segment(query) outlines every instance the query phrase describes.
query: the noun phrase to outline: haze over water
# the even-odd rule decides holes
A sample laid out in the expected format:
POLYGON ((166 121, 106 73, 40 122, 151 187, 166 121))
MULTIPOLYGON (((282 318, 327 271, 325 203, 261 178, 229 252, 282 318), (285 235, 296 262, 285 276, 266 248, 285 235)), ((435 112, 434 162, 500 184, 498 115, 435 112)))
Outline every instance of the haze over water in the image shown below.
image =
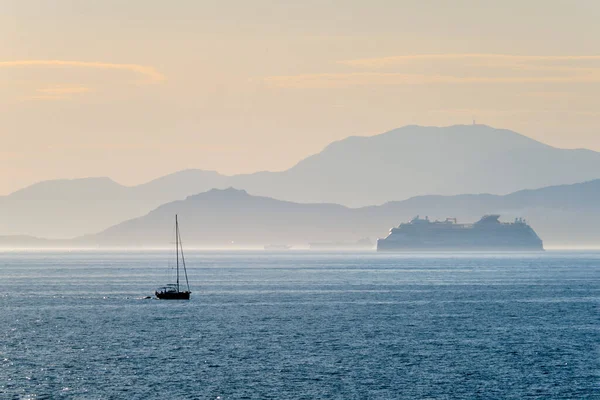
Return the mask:
POLYGON ((476 254, 405 255, 308 253, 226 252, 186 253, 193 300, 186 302, 166 302, 142 299, 167 281, 167 256, 162 252, 26 252, 0 253, 0 398, 65 399, 153 398, 248 399, 313 398, 365 399, 418 398, 452 399, 593 398, 599 395, 599 351, 600 252, 550 252, 518 255, 476 254))

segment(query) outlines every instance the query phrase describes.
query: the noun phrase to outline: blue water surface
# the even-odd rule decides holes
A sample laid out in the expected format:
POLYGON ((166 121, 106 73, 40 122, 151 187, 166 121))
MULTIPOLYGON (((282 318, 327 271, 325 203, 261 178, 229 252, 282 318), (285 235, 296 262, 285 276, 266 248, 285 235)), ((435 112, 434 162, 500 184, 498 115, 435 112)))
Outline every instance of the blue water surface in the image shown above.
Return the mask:
POLYGON ((491 254, 383 255, 374 253, 246 252, 190 252, 186 254, 192 297, 191 301, 165 301, 142 299, 169 280, 168 257, 164 252, 8 252, 0 253, 0 399, 444 399, 600 399, 600 252, 551 252, 513 255, 491 254))

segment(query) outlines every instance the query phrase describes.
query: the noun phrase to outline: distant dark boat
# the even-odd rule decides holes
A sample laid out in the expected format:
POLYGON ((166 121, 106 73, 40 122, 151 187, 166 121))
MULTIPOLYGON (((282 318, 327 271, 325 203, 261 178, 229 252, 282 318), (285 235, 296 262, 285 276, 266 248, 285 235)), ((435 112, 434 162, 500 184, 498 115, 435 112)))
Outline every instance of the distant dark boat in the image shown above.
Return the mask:
POLYGON ((176 284, 168 284, 165 286, 156 290, 155 294, 158 299, 169 300, 189 300, 191 293, 189 289, 189 285, 187 273, 179 229, 177 214, 175 217, 176 255, 176 284), (181 262, 185 276, 187 291, 180 291, 180 275, 179 270, 180 264, 179 260, 180 252, 181 252, 181 262))
POLYGON ((263 246, 265 247, 263 248, 268 251, 284 251, 289 250, 293 247, 291 245, 279 244, 271 244, 263 246))

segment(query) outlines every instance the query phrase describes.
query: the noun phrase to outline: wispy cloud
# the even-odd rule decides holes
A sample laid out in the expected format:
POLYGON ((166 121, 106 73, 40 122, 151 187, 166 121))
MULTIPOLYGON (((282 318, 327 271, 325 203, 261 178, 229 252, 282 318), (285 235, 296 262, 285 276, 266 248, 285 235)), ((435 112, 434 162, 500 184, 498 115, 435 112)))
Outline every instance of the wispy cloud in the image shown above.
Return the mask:
POLYGON ((287 88, 335 88, 351 86, 384 85, 409 85, 486 83, 490 84, 507 83, 600 83, 600 69, 598 73, 574 76, 557 76, 497 77, 482 77, 472 76, 462 77, 447 75, 435 75, 367 72, 363 73, 342 73, 320 74, 311 74, 284 76, 272 76, 265 79, 266 83, 276 87, 287 88))
POLYGON ((600 67, 589 66, 600 60, 600 55, 548 56, 527 56, 500 54, 423 54, 339 61, 339 64, 363 70, 359 72, 338 72, 265 77, 265 82, 271 86, 285 88, 337 88, 353 86, 392 85, 470 84, 551 83, 600 83, 600 67), (427 73, 420 73, 422 63, 427 62, 427 73), (412 73, 411 70, 418 69, 419 73, 412 73))
POLYGON ((76 94, 86 93, 91 91, 91 88, 84 86, 64 86, 59 85, 55 86, 52 86, 36 90, 37 92, 47 94, 55 95, 76 94))
POLYGON ((20 101, 30 101, 34 100, 47 101, 67 100, 69 97, 61 95, 57 95, 48 94, 44 95, 38 95, 26 96, 21 98, 20 101))
POLYGON ((504 64, 509 63, 519 63, 517 64, 545 61, 579 61, 600 60, 600 55, 569 55, 563 56, 525 55, 496 54, 476 53, 466 53, 462 54, 427 54, 405 55, 375 58, 371 58, 348 60, 341 61, 338 63, 356 67, 378 68, 402 65, 412 62, 419 61, 447 61, 470 60, 483 60, 492 61, 504 64))
MULTIPOLYGON (((166 79, 165 76, 152 67, 143 65, 77 61, 59 60, 17 60, 15 61, 0 61, 0 68, 30 68, 34 67, 61 68, 79 68, 109 70, 117 70, 135 73, 142 78, 135 83, 141 84, 154 84, 162 82, 166 79)), ((21 97, 16 101, 31 101, 29 100, 48 101, 67 100, 73 98, 73 95, 81 94, 93 91, 91 87, 84 85, 51 85, 34 90, 36 92, 21 97)), ((30 82, 23 82, 24 85, 32 86, 30 82)))
POLYGON ((114 63, 92 62, 78 61, 56 60, 17 60, 15 61, 0 61, 0 68, 31 67, 63 67, 86 68, 116 70, 120 70, 134 72, 143 76, 145 79, 142 83, 159 83, 165 80, 165 76, 160 73, 153 67, 135 64, 122 64, 114 63))
POLYGON ((71 99, 73 95, 77 95, 85 93, 92 91, 90 87, 84 86, 75 86, 53 85, 55 86, 50 86, 36 90, 36 94, 23 97, 22 98, 23 101, 34 100, 44 100, 48 101, 59 100, 64 100, 71 99))

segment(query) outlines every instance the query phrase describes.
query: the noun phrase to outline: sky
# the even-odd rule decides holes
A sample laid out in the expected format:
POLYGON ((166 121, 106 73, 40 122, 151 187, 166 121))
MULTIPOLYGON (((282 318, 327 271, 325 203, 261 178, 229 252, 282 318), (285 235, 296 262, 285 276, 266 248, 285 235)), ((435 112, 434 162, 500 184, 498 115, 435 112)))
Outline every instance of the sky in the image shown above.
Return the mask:
POLYGON ((284 170, 336 140, 355 135, 370 136, 408 124, 441 126, 478 123, 510 129, 556 147, 600 149, 600 2, 595 0, 443 1, 422 0, 266 1, 188 0, 168 1, 0 0, 0 196, 46 179, 107 176, 124 185, 135 185, 184 168, 199 168, 229 174, 284 170))

